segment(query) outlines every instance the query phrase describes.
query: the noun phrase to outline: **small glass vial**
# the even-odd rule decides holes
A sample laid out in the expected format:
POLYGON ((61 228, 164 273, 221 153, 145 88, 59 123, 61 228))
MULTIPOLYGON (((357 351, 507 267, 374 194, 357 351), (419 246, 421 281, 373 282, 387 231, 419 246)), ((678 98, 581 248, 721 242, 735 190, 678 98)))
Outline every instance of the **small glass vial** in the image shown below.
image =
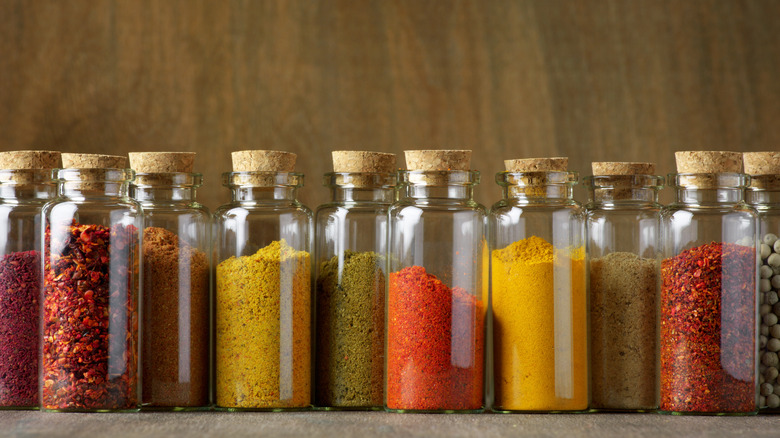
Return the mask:
POLYGON ((40 335, 39 331, 41 283, 41 211, 44 204, 54 196, 56 185, 51 178, 51 169, 60 167, 60 153, 53 151, 13 151, 0 153, 0 409, 32 409, 38 407, 38 380, 40 335))
POLYGON ((780 155, 776 152, 752 152, 743 154, 745 172, 750 175, 750 184, 746 192, 747 202, 757 210, 759 222, 759 252, 760 256, 759 269, 759 334, 758 338, 759 384, 759 408, 769 412, 780 412, 780 380, 778 376, 778 353, 780 349, 780 301, 777 296, 780 292, 780 226, 780 155))
POLYGON ((590 370, 591 409, 608 411, 648 411, 656 408, 657 360, 657 291, 659 283, 658 260, 660 249, 660 208, 657 192, 662 188, 663 178, 655 175, 655 165, 651 163, 593 162, 593 176, 584 179, 590 194, 587 208, 588 253, 590 269, 590 370))
POLYGON ((311 403, 311 272, 312 212, 296 200, 296 192, 303 184, 303 174, 293 173, 296 155, 288 152, 258 150, 233 152, 233 172, 223 174, 224 183, 232 192, 232 201, 215 211, 216 284, 216 406, 228 410, 286 410, 308 408, 311 403))
POLYGON ((399 171, 399 180, 404 189, 399 200, 389 210, 390 226, 388 271, 386 376, 385 407, 392 412, 475 412, 484 409, 484 332, 488 279, 488 264, 484 231, 486 214, 484 208, 473 200, 473 188, 479 181, 479 172, 469 170, 471 151, 420 150, 405 152, 408 171, 399 171))
POLYGON ((505 161, 506 172, 497 173, 496 180, 503 189, 504 198, 492 207, 489 218, 491 247, 493 374, 494 410, 501 412, 543 412, 582 411, 588 408, 588 387, 587 318, 584 209, 573 199, 573 188, 577 181, 576 173, 567 171, 568 158, 531 158, 505 161))
POLYGON ((315 406, 330 409, 381 409, 383 405, 384 375, 385 276, 388 226, 387 214, 395 193, 395 154, 359 151, 333 151, 333 173, 326 174, 324 184, 331 189, 331 201, 319 207, 316 213, 316 325, 315 406))
POLYGON ((755 244, 757 237, 757 215, 744 201, 744 191, 750 178, 742 173, 742 154, 734 152, 708 151, 676 152, 677 172, 667 179, 676 189, 676 201, 662 209, 662 231, 663 259, 661 263, 660 326, 660 393, 659 412, 678 414, 754 414, 757 408, 756 281, 757 273, 755 244))
POLYGON ((171 410, 187 410, 207 407, 209 403, 209 383, 210 233, 210 214, 207 208, 195 201, 195 191, 201 184, 202 174, 192 172, 195 154, 187 152, 141 152, 129 154, 130 163, 137 176, 131 187, 131 196, 142 205, 144 213, 143 249, 142 344, 141 366, 142 376, 142 409, 171 410))
POLYGON ((54 170, 58 184, 58 197, 44 206, 44 267, 42 364, 40 387, 41 409, 55 411, 136 411, 139 405, 138 344, 139 267, 141 262, 140 233, 142 226, 142 210, 137 202, 128 197, 128 186, 134 175, 125 157, 93 154, 62 154, 63 169, 54 170))

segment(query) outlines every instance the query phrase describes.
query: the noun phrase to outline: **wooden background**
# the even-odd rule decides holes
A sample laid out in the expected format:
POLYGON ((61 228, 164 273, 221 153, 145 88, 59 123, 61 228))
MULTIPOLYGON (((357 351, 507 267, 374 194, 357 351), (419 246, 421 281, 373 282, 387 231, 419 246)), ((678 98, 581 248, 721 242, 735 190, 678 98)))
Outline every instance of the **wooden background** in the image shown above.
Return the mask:
POLYGON ((416 148, 474 148, 473 167, 484 172, 477 199, 489 206, 501 195, 492 178, 506 158, 569 155, 572 169, 588 174, 590 160, 649 160, 659 162, 659 174, 672 171, 674 149, 772 150, 780 144, 780 0, 592 0, 334 1, 160 0, 0 0, 0 149, 52 148, 67 151, 118 153, 148 150, 190 150, 198 152, 197 167, 207 178, 199 198, 212 209, 227 200, 228 192, 221 186, 220 173, 230 169, 229 151, 252 148, 277 148, 299 153, 298 168, 309 177, 300 198, 312 208, 328 197, 320 178, 330 167, 329 150, 358 148, 396 152, 416 148))

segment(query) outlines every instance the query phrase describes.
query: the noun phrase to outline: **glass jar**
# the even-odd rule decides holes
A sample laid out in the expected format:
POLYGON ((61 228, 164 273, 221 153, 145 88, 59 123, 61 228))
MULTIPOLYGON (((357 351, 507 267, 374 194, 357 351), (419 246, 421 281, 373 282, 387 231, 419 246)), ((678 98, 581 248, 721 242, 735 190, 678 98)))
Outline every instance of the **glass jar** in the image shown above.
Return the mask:
MULTIPOLYGON (((664 413, 689 414, 722 414, 755 413, 757 403, 756 368, 756 252, 757 224, 755 211, 744 203, 744 190, 750 178, 738 172, 741 168, 741 154, 732 171, 710 170, 670 175, 668 180, 676 189, 676 201, 662 210, 663 259, 661 265, 660 326, 660 395, 659 410, 664 413)), ((678 152, 678 170, 682 172, 681 157, 678 152)), ((702 162, 707 162, 706 157, 695 155, 702 162)))
POLYGON ((331 190, 331 201, 320 206, 316 213, 316 308, 315 405, 332 409, 381 409, 383 405, 384 375, 385 276, 388 226, 387 212, 394 199, 395 175, 391 173, 367 172, 336 172, 326 174, 324 183, 331 190))
POLYGON ((771 152, 744 153, 744 163, 745 171, 750 174, 750 184, 746 192, 747 202, 757 210, 759 227, 759 252, 760 256, 759 269, 759 351, 758 355, 759 367, 759 408, 769 412, 780 412, 780 379, 778 379, 778 353, 780 349, 780 306, 778 296, 780 292, 780 242, 777 237, 780 233, 780 154, 771 152))
MULTIPOLYGON (((44 253, 43 332, 42 363, 40 387, 42 409, 61 411, 106 411, 137 410, 139 402, 138 353, 138 310, 140 247, 139 239, 142 226, 142 211, 137 202, 128 197, 128 186, 135 173, 122 164, 104 165, 100 168, 77 168, 77 164, 54 171, 59 185, 58 197, 47 204, 43 210, 45 232, 44 253)), ((67 154, 63 154, 64 166, 68 166, 67 154)))
POLYGON ((215 212, 216 248, 216 406, 229 410, 278 410, 307 408, 311 401, 311 268, 312 212, 296 200, 296 192, 303 184, 303 175, 291 172, 257 171, 237 171, 223 175, 224 184, 232 190, 232 202, 222 206, 215 212))
POLYGON ((207 407, 209 403, 209 375, 210 239, 210 212, 195 200, 196 189, 201 186, 202 174, 187 172, 149 172, 150 167, 146 162, 134 163, 135 154, 131 153, 131 163, 138 172, 130 193, 142 206, 144 214, 143 253, 143 269, 142 408, 147 409, 182 410, 207 407))
POLYGON ((588 407, 588 372, 584 210, 573 198, 573 188, 577 181, 577 173, 562 170, 524 171, 525 165, 521 160, 517 165, 509 163, 507 167, 513 171, 497 173, 496 181, 503 189, 503 199, 492 207, 489 218, 491 249, 491 280, 494 410, 502 412, 537 412, 582 411, 588 407))
POLYGON ((590 269, 590 337, 591 408, 601 410, 645 411, 656 409, 657 357, 657 290, 659 283, 658 265, 660 230, 660 206, 658 202, 658 191, 662 188, 663 177, 653 176, 651 170, 644 173, 597 175, 584 178, 590 193, 587 207, 588 254, 590 269))
POLYGON ((481 411, 484 406, 484 330, 488 281, 488 263, 484 236, 485 208, 473 200, 473 188, 479 181, 479 172, 464 170, 411 170, 399 172, 399 180, 404 189, 400 199, 389 210, 390 228, 388 271, 386 373, 385 407, 391 411, 446 412, 481 411))
MULTIPOLYGON (((39 334, 41 281, 41 210, 45 202, 53 197, 57 187, 51 179, 51 169, 2 169, 0 173, 0 409, 30 409, 38 407, 39 334)), ((52 167, 59 167, 59 152, 53 156, 52 167)), ((3 161, 3 166, 14 164, 3 161)))

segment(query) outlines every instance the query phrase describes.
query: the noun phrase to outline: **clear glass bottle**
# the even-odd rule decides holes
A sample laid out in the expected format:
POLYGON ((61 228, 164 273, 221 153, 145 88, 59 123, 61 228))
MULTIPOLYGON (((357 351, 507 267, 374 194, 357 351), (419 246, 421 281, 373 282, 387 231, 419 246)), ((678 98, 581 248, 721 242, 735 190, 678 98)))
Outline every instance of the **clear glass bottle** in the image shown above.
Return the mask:
POLYGON ((567 158, 510 160, 505 162, 507 171, 497 174, 496 181, 503 189, 504 198, 492 207, 489 217, 491 249, 491 291, 494 411, 503 412, 539 412, 582 411, 588 408, 587 312, 585 252, 585 212, 573 198, 573 188, 577 181, 577 173, 567 171, 567 158))
POLYGON ((773 152, 753 152, 743 154, 745 172, 750 175, 750 184, 746 192, 747 202, 757 210, 759 227, 759 311, 759 351, 758 355, 759 367, 759 408, 769 412, 780 412, 780 379, 778 379, 778 353, 780 349, 780 306, 778 296, 780 292, 780 242, 777 238, 780 234, 780 154, 773 152))
POLYGON ((296 154, 275 151, 242 151, 233 153, 233 172, 223 174, 224 184, 232 190, 232 201, 215 211, 216 246, 216 406, 228 410, 284 410, 308 408, 311 402, 311 273, 312 212, 296 200, 296 193, 303 184, 303 175, 292 172, 296 154))
POLYGON ((140 236, 143 218, 140 204, 128 197, 128 186, 135 173, 127 168, 126 157, 88 154, 62 154, 63 169, 55 170, 59 195, 43 208, 44 226, 44 267, 42 364, 40 387, 41 409, 59 411, 120 411, 137 410, 139 401, 138 353, 140 236))
POLYGON ((14 151, 0 153, 0 409, 32 409, 38 407, 39 332, 41 281, 41 211, 44 204, 53 197, 57 187, 51 179, 51 169, 60 167, 60 153, 52 151, 14 151))
POLYGON ((389 212, 390 228, 388 270, 386 372, 385 408, 395 412, 446 412, 481 411, 484 406, 484 331, 488 282, 488 265, 484 228, 486 215, 484 207, 473 200, 473 188, 479 181, 479 172, 468 170, 471 151, 406 151, 407 171, 399 171, 399 180, 403 188, 400 201, 394 203, 389 212))
POLYGON ((658 258, 660 250, 660 206, 657 195, 663 184, 663 177, 654 176, 655 165, 648 163, 594 162, 593 168, 594 175, 583 180, 589 189, 589 203, 587 207, 588 255, 590 270, 590 372, 591 408, 598 410, 643 411, 656 409, 657 357, 657 290, 659 285, 658 258))
POLYGON ((667 181, 676 188, 676 201, 662 209, 662 230, 663 258, 661 265, 660 324, 659 359, 660 393, 659 412, 685 414, 747 414, 756 412, 757 399, 756 372, 756 279, 757 275, 755 243, 757 236, 756 212, 744 203, 744 191, 749 179, 743 172, 741 153, 715 151, 695 152, 676 152, 678 174, 670 175, 667 181))
POLYGON ((146 152, 129 154, 131 167, 137 172, 135 181, 131 186, 131 196, 141 204, 144 214, 143 252, 142 343, 142 409, 187 410, 207 407, 209 403, 209 391, 210 225, 211 217, 207 208, 195 200, 196 189, 201 186, 202 174, 191 172, 195 153, 146 152))
POLYGON ((395 155, 375 152, 353 151, 333 151, 334 172, 325 175, 324 184, 331 190, 331 201, 320 206, 316 213, 316 303, 315 406, 331 409, 381 409, 383 405, 384 375, 385 276, 388 226, 388 208, 395 199, 395 155))

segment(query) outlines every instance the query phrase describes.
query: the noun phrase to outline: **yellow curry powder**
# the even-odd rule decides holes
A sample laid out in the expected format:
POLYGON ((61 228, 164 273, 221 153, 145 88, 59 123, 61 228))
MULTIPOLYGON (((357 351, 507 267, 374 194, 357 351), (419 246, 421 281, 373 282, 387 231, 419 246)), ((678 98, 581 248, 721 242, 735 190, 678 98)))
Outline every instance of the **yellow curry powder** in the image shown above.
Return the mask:
POLYGON ((310 405, 310 318, 310 281, 310 254, 304 251, 297 251, 282 240, 274 242, 250 256, 232 257, 221 262, 216 268, 216 402, 219 407, 267 409, 303 407, 310 405))
POLYGON ((533 236, 492 252, 492 299, 494 323, 494 356, 495 408, 501 410, 547 411, 552 410, 582 410, 588 407, 586 301, 586 278, 584 268, 584 248, 556 249, 544 239, 533 236))

